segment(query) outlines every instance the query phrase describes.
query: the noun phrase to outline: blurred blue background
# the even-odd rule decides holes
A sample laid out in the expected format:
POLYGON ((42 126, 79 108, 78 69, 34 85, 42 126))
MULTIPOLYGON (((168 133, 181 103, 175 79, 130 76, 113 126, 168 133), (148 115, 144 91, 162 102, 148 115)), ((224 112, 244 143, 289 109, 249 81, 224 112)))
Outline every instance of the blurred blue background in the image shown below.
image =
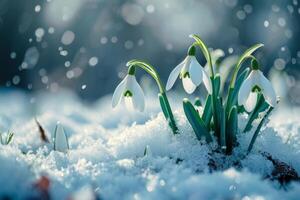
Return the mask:
MULTIPOLYGON (((2 88, 10 88, 17 87, 29 92, 40 91, 58 92, 62 88, 69 88, 86 100, 93 100, 112 92, 127 70, 125 64, 129 60, 135 58, 146 60, 155 66, 160 73, 163 81, 166 82, 169 72, 185 57, 188 46, 193 41, 187 36, 192 33, 199 34, 212 49, 220 48, 228 55, 239 55, 248 47, 256 43, 264 43, 265 47, 256 53, 262 64, 264 72, 270 76, 279 94, 287 97, 292 104, 300 104, 299 66, 300 62, 299 31, 300 2, 296 0, 254 0, 250 1, 224 0, 136 0, 128 1, 110 0, 0 0, 0 84, 2 88)), ((200 63, 205 64, 203 57, 198 53, 200 63)), ((144 74, 139 72, 138 78, 144 74)))

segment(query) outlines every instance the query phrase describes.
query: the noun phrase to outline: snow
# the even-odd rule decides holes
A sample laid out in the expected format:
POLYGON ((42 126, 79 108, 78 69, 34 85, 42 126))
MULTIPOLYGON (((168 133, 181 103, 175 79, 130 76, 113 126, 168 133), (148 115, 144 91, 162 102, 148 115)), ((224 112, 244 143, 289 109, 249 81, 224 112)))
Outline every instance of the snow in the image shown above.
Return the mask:
MULTIPOLYGON (((57 94, 50 94, 40 93, 33 96, 22 92, 0 90, 0 132, 5 132, 9 130, 15 133, 12 143, 8 145, 0 145, 0 197, 8 196, 14 199, 24 199, 36 195, 34 184, 44 176, 50 178, 50 196, 54 199, 95 199, 95 193, 102 199, 263 199, 299 199, 300 191, 300 183, 292 182, 287 189, 282 189, 278 182, 265 179, 273 170, 273 164, 258 152, 262 150, 268 152, 274 157, 291 165, 300 174, 300 118, 297 114, 300 109, 281 106, 272 114, 269 124, 264 127, 254 146, 252 153, 245 158, 242 158, 245 153, 254 130, 246 134, 240 134, 238 140, 241 145, 234 151, 233 156, 225 157, 220 154, 214 154, 217 164, 221 166, 220 170, 211 173, 208 166, 210 154, 216 145, 210 145, 197 141, 195 136, 182 111, 180 99, 175 98, 176 94, 169 94, 172 106, 181 134, 174 136, 168 126, 158 106, 158 101, 155 95, 148 95, 146 100, 147 108, 144 113, 127 113, 123 107, 111 110, 111 96, 104 97, 95 103, 85 104, 69 91, 63 91, 57 94), (56 124, 59 120, 67 135, 70 149, 67 153, 53 151, 53 144, 45 143, 40 139, 35 116, 45 130, 47 136, 52 142, 56 124), (243 168, 234 168, 232 163, 239 159, 243 168), (145 147, 147 152, 144 157, 145 147)), ((241 130, 246 122, 246 116, 239 116, 241 130)))

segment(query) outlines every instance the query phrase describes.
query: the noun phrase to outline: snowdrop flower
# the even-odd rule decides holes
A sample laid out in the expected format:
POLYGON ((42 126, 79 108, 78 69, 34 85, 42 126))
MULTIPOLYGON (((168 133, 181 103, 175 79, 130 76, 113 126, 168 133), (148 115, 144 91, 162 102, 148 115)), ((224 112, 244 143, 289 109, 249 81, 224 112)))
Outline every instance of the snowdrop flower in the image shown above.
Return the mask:
POLYGON ((193 93, 197 86, 198 86, 203 82, 209 94, 213 93, 212 92, 212 88, 210 80, 208 75, 205 71, 203 67, 199 64, 195 56, 195 47, 191 46, 189 49, 187 57, 177 66, 176 66, 170 74, 169 78, 168 79, 166 87, 166 90, 170 90, 179 76, 182 80, 183 86, 185 91, 189 94, 193 93))
POLYGON ((276 94, 271 83, 270 82, 263 74, 258 68, 258 64, 256 60, 252 60, 252 70, 251 72, 244 82, 243 82, 239 91, 238 98, 238 103, 239 105, 243 105, 245 107, 246 111, 250 112, 255 108, 257 101, 258 93, 260 93, 264 96, 265 100, 271 107, 275 107, 276 103, 276 94))
POLYGON ((123 99, 125 103, 125 105, 129 110, 136 109, 141 112, 143 111, 145 107, 145 103, 144 94, 142 89, 136 80, 135 76, 134 75, 129 73, 117 87, 114 92, 112 99, 112 106, 113 108, 117 106, 123 99))
POLYGON ((61 124, 59 123, 61 122, 58 122, 55 129, 54 136, 54 150, 66 153, 69 148, 68 141, 67 137, 63 128, 61 124))

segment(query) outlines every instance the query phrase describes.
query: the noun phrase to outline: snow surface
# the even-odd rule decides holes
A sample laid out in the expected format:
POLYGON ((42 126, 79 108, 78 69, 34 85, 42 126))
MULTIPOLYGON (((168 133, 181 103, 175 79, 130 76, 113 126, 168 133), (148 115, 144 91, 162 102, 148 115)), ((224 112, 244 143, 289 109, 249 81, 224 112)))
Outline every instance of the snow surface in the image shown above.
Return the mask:
MULTIPOLYGON (((245 153, 253 133, 241 134, 238 139, 241 145, 235 151, 233 156, 219 161, 223 169, 216 172, 210 173, 208 168, 209 156, 214 145, 209 146, 197 141, 192 129, 183 114, 181 106, 181 100, 171 95, 171 103, 181 134, 174 136, 169 128, 160 110, 157 99, 151 95, 146 99, 147 109, 145 113, 128 113, 122 106, 115 110, 111 109, 110 96, 102 98, 98 102, 91 104, 81 101, 70 92, 64 91, 60 94, 40 94, 33 96, 15 91, 0 91, 0 132, 14 131, 15 135, 11 144, 7 145, 0 145, 0 197, 8 196, 14 199, 21 199, 28 198, 34 195, 33 185, 42 175, 50 178, 50 194, 53 199, 93 199, 93 193, 98 194, 101 199, 241 199, 299 199, 300 193, 300 183, 291 183, 287 189, 282 189, 278 183, 264 178, 272 172, 274 166, 260 154, 259 149, 268 152, 274 157, 291 165, 300 173, 300 125, 299 108, 291 108, 282 106, 273 113, 267 126, 263 129, 254 146, 252 153, 241 161, 242 169, 236 169, 231 167, 232 162, 241 158, 245 153), (43 143, 39 136, 38 128, 35 122, 35 116, 45 129, 47 137, 52 139, 56 123, 60 121, 67 133, 70 149, 67 154, 53 151, 53 144, 43 143), (148 154, 144 156, 146 146, 148 154)), ((245 124, 245 116, 241 116, 239 125, 241 129, 245 124)))

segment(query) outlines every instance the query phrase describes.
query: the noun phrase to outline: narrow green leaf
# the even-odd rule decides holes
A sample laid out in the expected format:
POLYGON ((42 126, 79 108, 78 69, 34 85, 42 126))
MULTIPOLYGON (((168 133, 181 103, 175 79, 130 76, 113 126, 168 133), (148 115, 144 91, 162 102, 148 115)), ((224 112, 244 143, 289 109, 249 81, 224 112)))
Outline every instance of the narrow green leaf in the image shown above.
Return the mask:
POLYGON ((268 103, 266 103, 264 98, 263 95, 260 94, 258 97, 258 101, 256 106, 249 116, 248 122, 247 123, 243 131, 243 132, 247 132, 252 128, 252 124, 254 120, 258 118, 259 114, 260 113, 264 111, 269 107, 268 103))
POLYGON ((219 145, 221 145, 221 140, 220 142, 221 137, 220 133, 221 129, 221 122, 220 124, 221 120, 222 108, 222 103, 220 97, 218 97, 217 99, 216 97, 215 111, 214 124, 213 122, 215 136, 219 139, 218 140, 219 145))
POLYGON ((221 83, 221 78, 219 74, 217 74, 214 79, 214 83, 213 86, 214 84, 215 95, 219 96, 220 89, 221 83))
POLYGON ((206 99, 206 101, 202 116, 202 118, 207 128, 207 130, 210 130, 210 124, 212 117, 213 113, 212 112, 212 96, 210 95, 208 95, 206 99))
POLYGON ((160 104, 164 115, 167 120, 169 120, 169 115, 166 109, 166 108, 165 104, 164 99, 161 93, 158 94, 160 104))
POLYGON ((218 96, 216 104, 217 112, 216 112, 218 116, 218 123, 216 125, 220 131, 219 135, 216 135, 218 138, 219 143, 222 149, 225 150, 226 148, 226 132, 225 126, 226 122, 225 118, 225 114, 223 106, 222 99, 219 97, 218 96))
POLYGON ((169 125, 173 132, 173 134, 177 134, 178 132, 178 128, 175 122, 175 120, 171 110, 171 108, 166 95, 165 93, 159 93, 158 95, 161 107, 165 117, 168 122, 169 125))
POLYGON ((269 108, 265 115, 260 122, 256 130, 253 135, 250 143, 248 149, 247 153, 248 155, 251 151, 256 140, 261 129, 263 124, 264 124, 265 121, 268 117, 274 108, 275 107, 269 107, 269 108))
POLYGON ((229 117, 227 123, 227 127, 226 125, 227 131, 226 129, 227 136, 226 140, 227 144, 227 153, 229 154, 231 153, 233 148, 236 143, 236 139, 238 123, 238 118, 237 107, 235 106, 233 106, 230 112, 229 117))
POLYGON ((237 80, 235 84, 234 91, 233 89, 233 94, 232 105, 235 105, 237 103, 237 99, 239 91, 240 88, 245 79, 247 78, 250 72, 250 68, 249 67, 247 68, 239 75, 237 80))
POLYGON ((145 149, 144 150, 144 154, 143 152, 144 157, 147 156, 152 156, 152 153, 149 145, 146 145, 145 149))
POLYGON ((12 140, 14 136, 14 133, 10 132, 9 132, 6 139, 6 144, 9 144, 12 140))
POLYGON ((219 121, 220 121, 218 116, 217 101, 218 95, 214 92, 216 91, 218 87, 213 86, 215 85, 215 81, 213 77, 210 77, 211 83, 212 83, 213 91, 211 97, 211 102, 212 102, 211 106, 213 118, 213 127, 214 133, 219 139, 220 131, 220 126, 219 121))
POLYGON ((222 112, 219 114, 221 115, 220 119, 221 129, 220 127, 221 137, 221 148, 222 150, 226 150, 227 149, 226 142, 226 123, 225 112, 224 108, 222 108, 222 112))
POLYGON ((199 141, 200 140, 204 137, 208 143, 212 141, 212 137, 208 131, 207 130, 205 124, 192 104, 189 100, 185 98, 183 101, 183 106, 185 114, 195 133, 195 134, 199 141))
POLYGON ((229 113, 232 107, 233 106, 237 104, 237 99, 239 90, 241 86, 244 81, 248 76, 250 71, 250 68, 247 68, 239 75, 234 88, 229 88, 227 100, 226 107, 226 113, 228 117, 229 115, 229 113))

